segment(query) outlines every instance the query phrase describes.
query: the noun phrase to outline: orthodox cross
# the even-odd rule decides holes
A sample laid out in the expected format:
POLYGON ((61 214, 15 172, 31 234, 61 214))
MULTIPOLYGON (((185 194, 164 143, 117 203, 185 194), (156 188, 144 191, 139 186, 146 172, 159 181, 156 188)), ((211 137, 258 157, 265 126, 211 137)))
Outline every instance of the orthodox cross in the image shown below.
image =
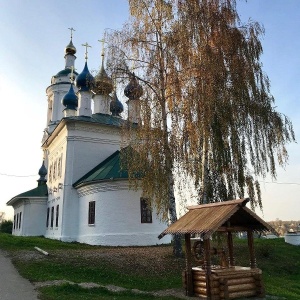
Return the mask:
POLYGON ((97 40, 101 43, 102 43, 102 49, 101 56, 104 56, 104 50, 105 38, 105 34, 101 40, 97 40))
POLYGON ((73 36, 73 31, 77 31, 72 27, 71 28, 67 28, 71 31, 71 41, 73 36))
POLYGON ((88 56, 88 47, 92 48, 90 47, 92 46, 88 45, 87 41, 84 45, 83 43, 82 46, 86 47, 85 54, 85 60, 87 60, 88 56))
POLYGON ((75 69, 74 66, 71 66, 71 73, 70 80, 73 85, 74 81, 74 77, 75 79, 74 73, 75 69))

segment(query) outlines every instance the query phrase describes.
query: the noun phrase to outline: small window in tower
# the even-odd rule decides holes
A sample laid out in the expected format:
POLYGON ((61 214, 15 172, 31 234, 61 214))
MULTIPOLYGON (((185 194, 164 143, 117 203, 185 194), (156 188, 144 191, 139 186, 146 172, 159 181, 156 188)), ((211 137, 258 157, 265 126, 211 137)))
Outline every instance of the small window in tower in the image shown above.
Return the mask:
POLYGON ((140 199, 141 213, 141 223, 152 223, 152 210, 148 203, 147 199, 143 198, 140 199))
POLYGON ((56 224, 55 222, 56 226, 57 227, 58 227, 59 217, 59 205, 57 205, 56 208, 56 224))
POLYGON ((49 226, 49 217, 50 213, 50 209, 48 206, 47 211, 46 227, 48 228, 49 226))
POLYGON ((51 209, 51 220, 50 227, 53 228, 54 218, 54 205, 51 209))
POLYGON ((90 201, 89 203, 88 218, 88 224, 90 225, 94 225, 95 223, 95 201, 90 201))

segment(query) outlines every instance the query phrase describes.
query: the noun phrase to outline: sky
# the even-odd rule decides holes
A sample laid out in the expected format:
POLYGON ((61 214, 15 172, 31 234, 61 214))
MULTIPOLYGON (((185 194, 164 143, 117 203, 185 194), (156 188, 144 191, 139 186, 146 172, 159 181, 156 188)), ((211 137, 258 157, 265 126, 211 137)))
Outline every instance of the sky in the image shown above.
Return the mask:
MULTIPOLYGON (((78 73, 84 68, 84 43, 91 45, 88 62, 90 70, 99 69, 101 47, 100 41, 106 28, 120 29, 128 17, 128 5, 126 0, 50 0, 46 1, 36 0, 0 0, 0 101, 1 105, 0 132, 1 143, 0 150, 0 212, 4 211, 9 219, 13 214, 13 209, 6 206, 6 202, 16 195, 36 187, 39 169, 42 163, 41 142, 44 128, 46 127, 47 107, 46 89, 50 84, 51 77, 64 68, 64 49, 70 39, 70 27, 75 28, 73 42, 77 50, 75 65, 78 73)), ((237 0, 238 13, 243 21, 250 19, 261 23, 266 30, 262 42, 264 53, 261 60, 263 67, 271 82, 271 90, 278 111, 286 115, 292 120, 297 139, 299 142, 300 126, 300 110, 298 106, 300 91, 300 39, 299 35, 300 25, 300 0, 237 0)), ((267 221, 278 219, 285 220, 300 220, 300 151, 298 143, 288 144, 289 162, 285 169, 279 168, 276 180, 270 178, 260 179, 263 203, 263 211, 255 211, 267 221)))

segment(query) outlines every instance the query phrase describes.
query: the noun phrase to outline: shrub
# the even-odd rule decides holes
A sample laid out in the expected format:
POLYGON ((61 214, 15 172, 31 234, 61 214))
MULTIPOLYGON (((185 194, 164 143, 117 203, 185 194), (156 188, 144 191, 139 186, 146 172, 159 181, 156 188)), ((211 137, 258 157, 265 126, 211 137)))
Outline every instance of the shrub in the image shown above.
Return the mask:
POLYGON ((12 234, 13 222, 10 220, 4 220, 0 225, 0 232, 12 234))

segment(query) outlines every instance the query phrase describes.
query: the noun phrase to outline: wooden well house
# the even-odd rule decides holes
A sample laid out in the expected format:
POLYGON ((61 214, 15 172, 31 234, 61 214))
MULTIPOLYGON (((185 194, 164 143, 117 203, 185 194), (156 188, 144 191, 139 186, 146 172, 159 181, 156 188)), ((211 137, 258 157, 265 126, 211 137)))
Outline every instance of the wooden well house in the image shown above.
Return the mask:
POLYGON ((276 233, 272 227, 264 221, 246 206, 249 198, 194 206, 188 207, 188 212, 159 235, 160 238, 167 234, 180 234, 185 236, 186 258, 186 269, 183 274, 184 285, 188 296, 196 296, 202 299, 210 299, 214 300, 223 299, 232 299, 252 297, 264 298, 265 294, 262 279, 262 271, 257 268, 254 247, 253 233, 269 231, 276 233), (250 266, 236 266, 234 256, 233 234, 240 233, 247 233, 250 263, 250 266), (227 251, 211 247, 212 237, 213 233, 223 233, 225 237, 227 251), (192 254, 198 254, 198 260, 199 266, 192 266, 192 254), (213 265, 211 257, 218 253, 220 258, 219 264, 213 265), (191 237, 198 237, 192 246, 192 242, 191 237))

